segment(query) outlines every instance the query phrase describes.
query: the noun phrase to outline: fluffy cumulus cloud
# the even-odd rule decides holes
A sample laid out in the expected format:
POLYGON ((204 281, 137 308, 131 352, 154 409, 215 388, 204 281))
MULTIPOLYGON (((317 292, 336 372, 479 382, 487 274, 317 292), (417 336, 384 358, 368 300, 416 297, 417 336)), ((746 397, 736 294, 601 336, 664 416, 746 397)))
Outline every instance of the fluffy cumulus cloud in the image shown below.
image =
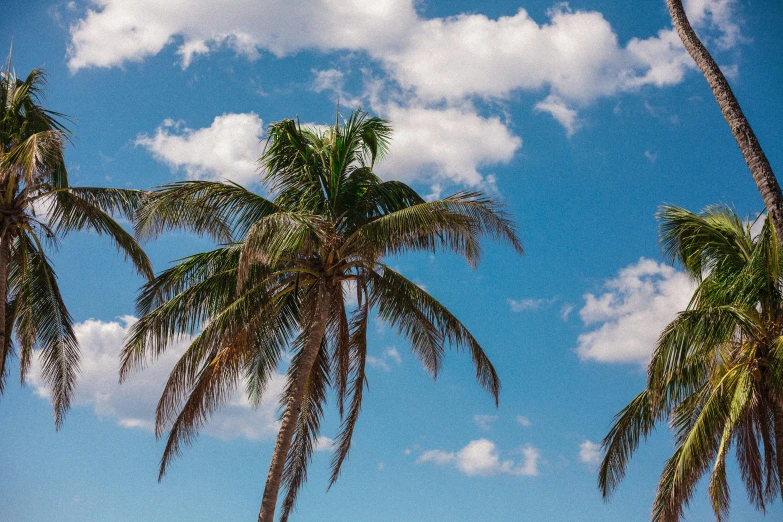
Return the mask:
POLYGON ((412 2, 392 0, 360 1, 307 0, 294 3, 281 0, 229 0, 218 3, 207 0, 173 0, 166 2, 155 0, 89 0, 85 14, 70 27, 71 41, 68 52, 68 64, 72 71, 88 67, 115 67, 129 61, 140 61, 158 53, 169 44, 175 45, 185 67, 197 56, 207 54, 221 47, 227 47, 251 59, 258 57, 260 51, 267 51, 279 57, 305 49, 381 50, 405 40, 405 34, 414 29, 417 18, 412 2))
POLYGON ((464 448, 456 452, 451 452, 435 449, 422 452, 415 462, 420 463, 431 463, 442 466, 451 466, 468 476, 490 476, 502 474, 524 476, 538 476, 538 464, 540 457, 540 451, 536 448, 529 445, 521 447, 514 454, 520 455, 521 459, 502 459, 500 454, 493 442, 486 439, 480 439, 469 442, 464 448))
MULTIPOLYGON (((160 358, 143 371, 133 375, 123 385, 118 384, 119 353, 126 335, 136 319, 130 316, 125 316, 116 321, 107 322, 90 320, 74 325, 81 350, 80 371, 77 390, 73 399, 73 405, 92 408, 96 416, 103 419, 109 419, 124 427, 154 431, 154 414, 157 403, 169 373, 178 358, 188 345, 188 339, 173 343, 160 358)), ((258 408, 253 408, 243 392, 239 390, 233 394, 226 404, 214 413, 202 431, 211 436, 226 440, 242 437, 252 440, 272 439, 278 430, 277 411, 277 398, 284 388, 284 375, 276 375, 269 384, 266 398, 258 408)), ((31 382, 39 396, 48 397, 49 393, 42 379, 37 362, 31 373, 31 382)), ((329 438, 319 442, 319 447, 329 448, 329 438)))
MULTIPOLYGON (((634 38, 623 44, 610 24, 599 11, 573 10, 562 2, 551 9, 545 22, 535 21, 523 8, 513 15, 493 19, 481 14, 465 14, 444 18, 424 18, 416 12, 414 0, 345 1, 309 0, 293 4, 276 0, 233 0, 217 3, 205 0, 160 2, 156 0, 91 0, 89 9, 72 25, 68 64, 73 72, 86 67, 114 67, 159 53, 167 44, 176 46, 184 68, 198 55, 205 55, 220 47, 228 47, 251 59, 266 51, 279 57, 307 49, 327 51, 361 51, 378 64, 391 85, 410 96, 406 101, 411 120, 421 116, 418 105, 446 103, 449 109, 463 106, 469 98, 502 99, 519 90, 544 92, 544 98, 535 109, 549 113, 572 134, 578 127, 577 109, 599 98, 649 85, 662 86, 680 82, 692 63, 669 27, 647 38, 634 38)), ((728 49, 740 39, 739 28, 732 8, 734 0, 688 0, 685 4, 693 24, 728 49)), ((317 88, 342 87, 341 73, 333 71, 317 75, 317 88)), ((502 156, 519 147, 505 135, 489 154, 502 156)), ((445 151, 436 165, 446 170, 460 167, 444 160, 445 151)), ((438 115, 445 118, 466 118, 465 110, 438 115)), ((503 125, 491 119, 483 121, 484 126, 503 125)), ((476 178, 469 167, 460 175, 476 178)), ((474 110, 469 110, 467 115, 478 118, 474 110)))
MULTIPOLYGON (((393 122, 394 132, 389 156, 376 169, 382 177, 410 182, 422 179, 435 185, 442 182, 473 186, 492 185, 493 176, 483 176, 479 171, 481 167, 510 161, 521 146, 521 139, 513 135, 497 117, 484 118, 468 110, 453 108, 441 109, 413 108, 391 104, 380 106, 380 113, 393 122)), ((253 112, 238 114, 226 114, 216 117, 209 127, 197 129, 187 128, 184 123, 166 119, 152 135, 143 134, 137 138, 136 144, 149 150, 157 160, 169 165, 173 170, 183 171, 189 179, 230 179, 245 185, 260 181, 257 160, 263 151, 263 120, 253 112)), ((322 81, 327 84, 340 77, 328 75, 322 81)))
POLYGON ((456 183, 474 186, 484 183, 484 177, 479 173, 479 168, 489 165, 509 162, 522 144, 521 139, 513 134, 498 117, 485 118, 466 108, 443 108, 407 107, 395 104, 379 106, 379 113, 393 122, 394 131, 389 157, 377 168, 380 175, 407 181, 423 178, 435 182, 446 180, 456 183))
POLYGON ((584 442, 579 444, 579 455, 580 461, 586 464, 592 468, 597 467, 601 460, 600 445, 589 440, 585 440, 584 442))
POLYGON ((166 119, 156 130, 153 135, 140 135, 136 140, 136 145, 146 148, 156 159, 168 165, 174 170, 184 172, 189 179, 232 180, 240 184, 247 185, 260 181, 257 161, 263 151, 263 120, 256 114, 252 112, 237 114, 224 114, 215 118, 210 126, 198 129, 187 128, 184 123, 166 119))
POLYGON ((617 276, 604 284, 603 291, 597 295, 589 293, 584 296, 585 302, 578 315, 589 330, 578 337, 577 353, 581 359, 607 363, 632 363, 646 365, 660 334, 667 324, 673 320, 678 312, 685 309, 694 291, 694 284, 685 274, 671 267, 643 257, 636 263, 622 269, 617 276))

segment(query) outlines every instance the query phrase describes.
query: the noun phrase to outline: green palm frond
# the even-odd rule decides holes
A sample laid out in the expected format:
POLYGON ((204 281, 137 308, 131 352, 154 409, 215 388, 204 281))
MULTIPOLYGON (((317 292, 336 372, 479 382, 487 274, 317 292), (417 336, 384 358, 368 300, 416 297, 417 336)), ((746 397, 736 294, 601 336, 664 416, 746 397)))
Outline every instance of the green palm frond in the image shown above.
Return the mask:
POLYGON ((4 70, 0 70, 0 260, 0 276, 4 290, 0 294, 0 323, 4 324, 0 354, 0 381, 5 374, 7 358, 18 348, 20 360, 20 376, 23 383, 31 366, 35 351, 41 356, 43 377, 51 392, 56 428, 60 427, 74 391, 78 362, 78 349, 71 318, 63 302, 53 270, 45 250, 56 248, 64 235, 75 230, 92 230, 109 236, 141 275, 151 279, 154 275, 149 260, 133 238, 111 217, 117 213, 129 220, 143 197, 143 191, 94 188, 74 188, 69 186, 64 150, 74 134, 68 129, 71 117, 42 107, 47 76, 41 69, 35 69, 23 80, 15 76, 9 56, 4 70))
POLYGON ((194 438, 205 419, 233 387, 227 381, 243 379, 251 403, 258 405, 286 349, 292 354, 288 385, 280 400, 285 411, 264 498, 263 506, 275 506, 280 485, 286 490, 281 520, 286 520, 305 481, 329 388, 333 386, 342 423, 332 460, 331 487, 348 455, 366 384, 367 323, 373 311, 400 331, 433 377, 440 371, 446 345, 471 352, 478 382, 497 400, 501 381, 479 343, 461 322, 432 296, 381 262, 384 256, 411 251, 454 251, 474 266, 479 262, 483 239, 499 240, 522 252, 513 221, 500 203, 477 192, 463 192, 439 201, 427 202, 409 186, 399 181, 382 181, 372 169, 387 152, 391 130, 387 122, 358 111, 330 128, 307 128, 290 119, 271 124, 261 164, 272 202, 233 183, 190 181, 160 186, 143 196, 134 224, 137 238, 153 238, 172 228, 190 231, 228 244, 213 251, 184 258, 144 286, 136 304, 141 318, 132 328, 122 352, 121 377, 155 359, 177 338, 194 336, 172 372, 158 406, 156 425, 159 434, 172 427, 161 465, 161 476, 170 462, 194 438), (347 284, 355 284, 358 304, 352 311, 345 294, 347 284))
POLYGON ((380 317, 398 328, 409 341, 414 350, 431 373, 436 376, 441 363, 444 343, 449 343, 458 349, 466 349, 471 353, 476 371, 476 379, 493 397, 497 404, 500 388, 500 380, 493 366, 479 344, 466 328, 440 303, 421 288, 387 266, 381 264, 382 274, 371 273, 368 278, 368 283, 371 289, 371 304, 376 306, 380 317))
POLYGON ((238 379, 241 375, 243 369, 245 346, 232 344, 223 348, 212 358, 204 366, 197 376, 194 385, 171 428, 160 464, 158 481, 164 476, 171 461, 182 452, 183 447, 192 444, 198 434, 198 430, 207 420, 212 411, 228 399, 236 387, 238 379))
POLYGON ((150 280, 154 277, 152 266, 147 256, 132 236, 110 216, 94 203, 98 203, 109 210, 117 210, 129 213, 133 212, 133 200, 139 196, 134 190, 123 197, 118 189, 109 190, 101 195, 101 189, 91 189, 87 191, 59 191, 52 200, 51 210, 49 216, 49 220, 57 234, 64 234, 78 230, 91 230, 101 235, 105 234, 111 238, 118 250, 124 254, 126 259, 130 259, 139 274, 150 280))
POLYGON ((62 424, 65 413, 69 407, 71 397, 76 385, 79 358, 77 341, 73 328, 73 321, 64 303, 52 268, 36 239, 25 234, 20 237, 20 248, 24 248, 27 266, 20 278, 15 315, 21 344, 22 358, 28 358, 34 342, 40 347, 41 367, 41 374, 50 391, 54 408, 55 424, 58 429, 62 424))
POLYGON ((367 354, 367 324, 369 312, 369 304, 367 301, 354 312, 350 328, 350 337, 348 348, 350 355, 349 382, 346 387, 347 393, 351 398, 347 414, 344 418, 340 431, 335 440, 335 451, 331 461, 332 470, 329 482, 329 488, 333 485, 339 477, 343 465, 349 454, 353 432, 356 426, 361 409, 363 393, 366 381, 365 371, 367 354))
POLYGON ((741 475, 750 501, 761 511, 781 492, 783 460, 776 458, 783 449, 783 441, 775 434, 774 425, 783 426, 783 408, 776 409, 783 387, 783 342, 779 336, 783 319, 781 248, 766 218, 761 233, 754 237, 749 226, 727 207, 713 206, 698 214, 673 206, 663 206, 659 212, 661 245, 665 256, 673 263, 680 263, 698 284, 687 310, 680 312, 662 333, 649 363, 647 388, 619 414, 603 445, 606 452, 599 476, 599 486, 606 498, 622 478, 630 455, 660 420, 668 419, 678 447, 663 469, 652 513, 652 520, 674 522, 681 520, 701 477, 711 468, 708 493, 717 521, 725 520, 729 513, 730 495, 726 461, 733 444, 741 475))
POLYGON ((644 390, 615 416, 613 426, 602 442, 603 458, 599 468, 599 488, 604 498, 608 498, 625 475, 626 469, 632 455, 638 447, 639 443, 647 438, 654 428, 662 413, 653 411, 648 391, 644 390))
POLYGON ((232 182, 225 183, 206 181, 182 181, 161 186, 152 191, 136 216, 135 227, 138 236, 145 239, 157 237, 166 230, 186 230, 209 236, 219 242, 230 242, 233 235, 243 237, 254 223, 277 210, 276 206, 266 199, 232 182))
MULTIPOLYGON (((307 381, 304 393, 304 399, 292 443, 289 449, 282 478, 282 486, 286 493, 282 505, 281 522, 286 522, 294 507, 298 493, 307 478, 307 468, 312 456, 318 437, 329 385, 329 376, 330 370, 327 344, 324 340, 321 345, 316 361, 307 381)), ((283 397, 290 395, 292 386, 299 366, 301 351, 292 361, 288 372, 289 382, 283 397)))

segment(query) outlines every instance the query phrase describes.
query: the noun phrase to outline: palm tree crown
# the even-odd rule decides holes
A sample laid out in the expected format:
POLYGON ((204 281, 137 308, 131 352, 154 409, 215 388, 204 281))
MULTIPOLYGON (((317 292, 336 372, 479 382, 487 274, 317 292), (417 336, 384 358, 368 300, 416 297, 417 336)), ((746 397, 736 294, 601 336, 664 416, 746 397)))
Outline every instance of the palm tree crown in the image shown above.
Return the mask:
POLYGON ((150 263, 131 235, 108 215, 117 211, 131 217, 135 204, 141 199, 142 191, 96 188, 70 188, 62 151, 70 133, 63 123, 68 117, 41 107, 45 78, 43 71, 35 68, 23 81, 13 72, 10 54, 5 69, 0 71, 0 394, 9 370, 8 362, 18 349, 22 383, 29 371, 35 347, 40 348, 42 375, 51 390, 56 426, 60 428, 74 389, 78 365, 78 344, 74 334, 71 317, 63 302, 45 247, 55 247, 62 236, 71 231, 90 229, 109 236, 142 275, 153 277, 150 263))
POLYGON ((733 444, 741 473, 750 501, 761 510, 780 493, 783 476, 783 269, 780 244, 768 217, 758 235, 730 209, 716 205, 696 214, 669 205, 659 211, 662 247, 671 261, 680 263, 698 284, 688 308, 664 329, 649 364, 647 388, 616 416, 614 425, 602 443, 606 454, 600 467, 599 486, 606 497, 624 476, 627 463, 641 440, 647 437, 657 423, 667 419, 676 437, 676 450, 664 467, 653 508, 653 521, 680 521, 700 477, 710 471, 709 494, 717 520, 724 520, 729 511, 729 490, 726 473, 726 458, 733 444))
POLYGON ((500 205, 476 192, 462 192, 441 200, 428 202, 401 181, 381 181, 373 172, 374 163, 386 153, 391 131, 387 122, 357 110, 343 123, 324 129, 303 128, 293 119, 272 123, 261 163, 273 200, 266 199, 232 183, 189 181, 162 186, 146 200, 135 220, 139 237, 154 237, 167 229, 182 228, 208 235, 225 245, 210 252, 189 256, 145 286, 137 303, 142 319, 135 325, 123 351, 122 376, 162 353, 171 339, 183 335, 196 336, 173 370, 157 408, 157 434, 170 430, 160 469, 161 477, 170 462, 194 437, 211 412, 244 380, 248 396, 257 403, 287 348, 293 352, 281 401, 282 420, 258 520, 273 520, 280 482, 286 489, 282 517, 286 521, 302 484, 318 433, 328 388, 334 387, 342 423, 333 459, 330 485, 336 480, 349 451, 351 438, 361 407, 365 376, 367 324, 372 311, 398 329, 433 377, 438 374, 447 344, 468 350, 472 356, 478 381, 497 400, 501 382, 483 350, 463 324, 424 290, 382 262, 385 257, 412 251, 451 251, 463 255, 475 267, 481 256, 480 240, 486 236, 505 241, 521 252, 514 226, 500 205), (349 305, 348 287, 356 292, 356 305, 349 305))

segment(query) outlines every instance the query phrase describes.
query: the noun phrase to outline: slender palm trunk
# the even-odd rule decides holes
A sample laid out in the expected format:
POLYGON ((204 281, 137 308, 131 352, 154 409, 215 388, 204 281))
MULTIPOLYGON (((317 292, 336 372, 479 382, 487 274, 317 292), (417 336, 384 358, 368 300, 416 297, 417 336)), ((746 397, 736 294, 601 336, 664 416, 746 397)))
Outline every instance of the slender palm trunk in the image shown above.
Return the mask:
POLYGON ((773 395, 771 402, 773 406, 773 420, 775 436, 775 444, 776 462, 780 486, 781 498, 783 498, 783 399, 773 395))
POLYGON ((6 327, 7 320, 6 315, 8 268, 10 253, 10 246, 8 243, 8 234, 4 233, 0 237, 0 391, 2 388, 2 380, 6 370, 5 366, 8 354, 7 348, 8 342, 6 327))
POLYGON ((279 490, 287 456, 303 403, 306 384, 316 360, 325 332, 328 315, 328 293, 322 290, 318 298, 317 307, 302 354, 302 359, 292 385, 278 435, 263 496, 258 522, 273 522, 279 490))
POLYGON ((703 73, 744 157, 770 216, 779 239, 783 244, 783 194, 770 165, 752 129, 744 115, 727 81, 717 64, 694 32, 686 16, 681 0, 666 0, 675 28, 684 46, 703 73))

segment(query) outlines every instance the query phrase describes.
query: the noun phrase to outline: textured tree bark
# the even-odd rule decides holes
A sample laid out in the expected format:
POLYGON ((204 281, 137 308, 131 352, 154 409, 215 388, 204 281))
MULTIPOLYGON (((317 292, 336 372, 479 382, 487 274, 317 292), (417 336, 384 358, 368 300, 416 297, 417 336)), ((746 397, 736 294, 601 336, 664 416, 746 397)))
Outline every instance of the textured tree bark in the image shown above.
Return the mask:
POLYGON ((685 48, 703 73, 744 157, 770 216, 779 240, 783 243, 783 194, 770 165, 752 129, 744 115, 726 79, 713 59, 692 28, 685 13, 681 0, 666 0, 667 5, 675 28, 685 48))
POLYGON ((306 384, 316 360, 325 332, 328 315, 328 293, 321 288, 318 300, 318 307, 302 353, 302 363, 298 369, 282 420, 273 455, 261 505, 258 522, 273 522, 281 481, 286 459, 302 406, 306 384))
POLYGON ((783 498, 783 401, 778 397, 772 397, 773 411, 773 420, 775 436, 776 464, 777 465, 778 477, 781 488, 781 498, 783 498))
MULTIPOLYGON (((10 255, 10 246, 7 240, 8 235, 4 233, 0 239, 0 381, 2 381, 6 369, 5 366, 8 354, 7 348, 6 322, 7 286, 9 255, 10 255)), ((0 389, 2 389, 2 382, 0 382, 0 389)))

